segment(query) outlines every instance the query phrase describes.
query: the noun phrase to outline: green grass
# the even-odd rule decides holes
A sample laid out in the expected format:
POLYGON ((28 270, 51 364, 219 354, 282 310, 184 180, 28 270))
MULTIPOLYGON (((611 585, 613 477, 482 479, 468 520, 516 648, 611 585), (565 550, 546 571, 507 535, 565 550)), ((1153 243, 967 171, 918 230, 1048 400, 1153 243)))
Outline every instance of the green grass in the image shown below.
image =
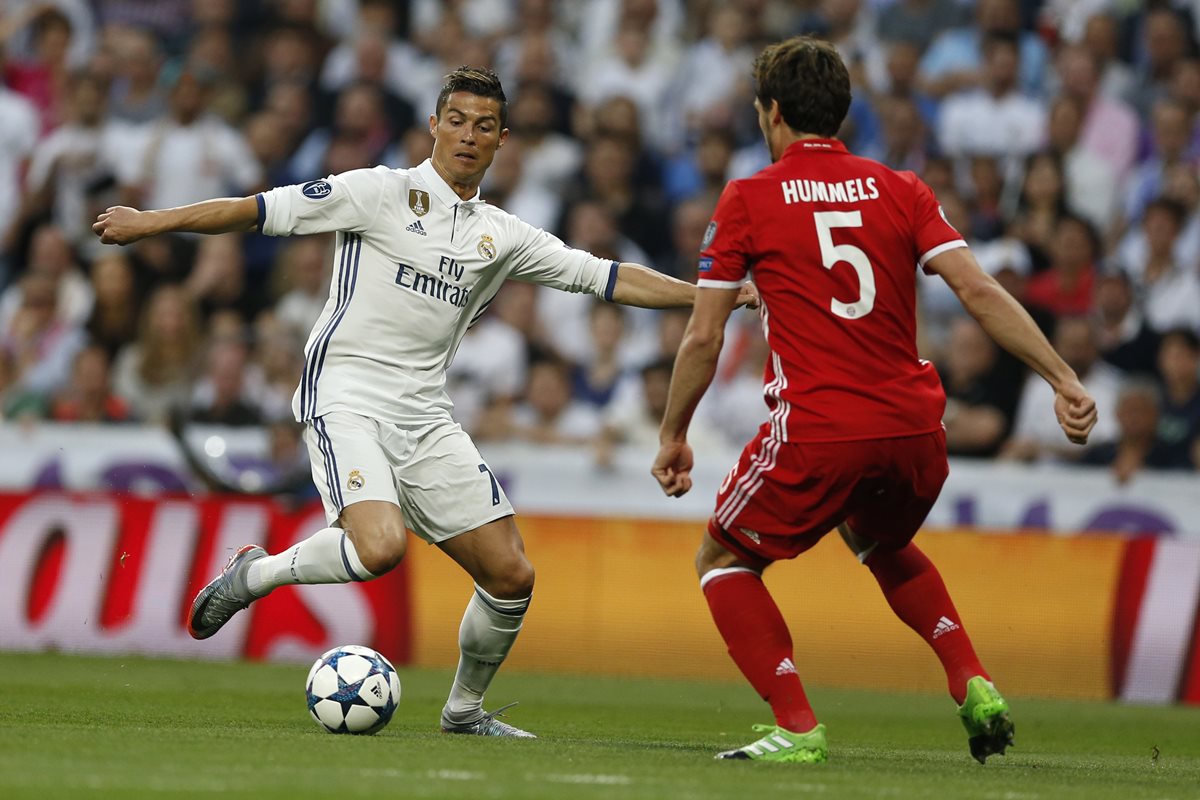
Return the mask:
POLYGON ((0 798, 183 797, 274 798, 383 796, 410 798, 776 798, 814 795, 826 798, 984 798, 992 800, 1143 798, 1200 798, 1200 709, 1148 708, 1011 698, 1019 747, 981 767, 971 759, 951 702, 943 697, 812 690, 812 700, 829 730, 830 763, 816 766, 713 762, 714 751, 751 741, 750 723, 767 721, 766 707, 741 685, 502 674, 490 694, 493 704, 522 700, 509 719, 542 735, 536 742, 441 736, 435 729, 450 674, 439 671, 401 670, 405 696, 393 724, 375 737, 330 736, 320 731, 304 711, 302 688, 306 667, 4 654, 0 660, 0 798))

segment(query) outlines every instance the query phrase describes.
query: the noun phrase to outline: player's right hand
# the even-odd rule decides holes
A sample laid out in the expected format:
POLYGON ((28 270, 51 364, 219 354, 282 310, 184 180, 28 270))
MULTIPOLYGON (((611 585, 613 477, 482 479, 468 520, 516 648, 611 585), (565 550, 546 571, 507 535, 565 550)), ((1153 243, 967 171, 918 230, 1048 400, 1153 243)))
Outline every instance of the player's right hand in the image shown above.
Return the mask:
POLYGON ((651 471, 666 495, 676 498, 685 494, 693 487, 690 472, 694 464, 692 448, 685 442, 667 442, 662 444, 651 471))
POLYGON ((1057 419, 1064 433, 1071 442, 1080 445, 1086 444, 1090 433, 1096 423, 1098 415, 1094 400, 1078 380, 1072 380, 1057 389, 1054 403, 1057 419))
POLYGON ((102 243, 124 245, 137 241, 150 233, 145 223, 145 213, 129 207, 117 206, 106 209, 92 226, 93 232, 99 237, 102 243))

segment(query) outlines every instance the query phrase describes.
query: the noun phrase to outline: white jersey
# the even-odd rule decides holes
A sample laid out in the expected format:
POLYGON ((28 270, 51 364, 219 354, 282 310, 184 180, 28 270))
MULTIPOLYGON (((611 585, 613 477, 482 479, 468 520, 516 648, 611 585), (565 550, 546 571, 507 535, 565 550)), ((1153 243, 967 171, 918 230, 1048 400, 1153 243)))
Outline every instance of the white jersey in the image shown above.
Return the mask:
POLYGON ((467 328, 480 317, 508 277, 572 292, 588 292, 610 300, 616 278, 617 264, 565 246, 560 240, 479 199, 461 200, 427 161, 412 169, 363 169, 258 194, 259 229, 268 236, 336 232, 335 267, 329 298, 307 341, 303 374, 292 405, 297 420, 306 422, 336 410, 400 424, 419 424, 449 417, 452 404, 445 390, 446 370, 467 328))

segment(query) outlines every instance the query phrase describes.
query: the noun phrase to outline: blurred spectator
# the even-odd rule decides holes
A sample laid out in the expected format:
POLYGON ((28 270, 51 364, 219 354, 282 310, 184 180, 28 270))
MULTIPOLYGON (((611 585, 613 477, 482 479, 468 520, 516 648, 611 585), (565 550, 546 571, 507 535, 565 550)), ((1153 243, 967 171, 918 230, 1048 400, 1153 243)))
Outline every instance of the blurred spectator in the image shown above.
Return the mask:
MULTIPOLYGON (((44 224, 34 230, 28 253, 28 262, 23 270, 27 274, 39 274, 48 278, 56 293, 55 314, 70 325, 82 325, 90 313, 94 298, 89 282, 78 266, 69 243, 60 229, 50 224, 44 224)), ((21 284, 13 284, 0 297, 0 329, 6 328, 19 307, 24 289, 21 284)))
POLYGON ((1057 156, 1049 151, 1032 155, 1027 159, 1016 211, 1009 226, 1009 233, 1022 241, 1029 251, 1033 264, 1041 268, 1049 264, 1052 242, 1059 222, 1067 213, 1066 190, 1061 162, 1057 156))
MULTIPOLYGON (((974 25, 954 27, 939 34, 923 57, 920 66, 923 84, 928 92, 936 97, 944 97, 954 92, 963 91, 987 83, 983 61, 987 54, 983 43, 990 37, 1014 40, 1020 55, 1014 60, 1020 69, 1015 82, 1018 90, 1032 96, 1041 96, 1050 57, 1046 46, 1036 34, 1021 27, 1020 9, 1017 0, 976 0, 974 25)), ((936 24, 929 29, 938 29, 936 24)))
POLYGON ((121 350, 114 365, 113 384, 117 392, 130 406, 135 416, 145 421, 165 422, 172 410, 184 406, 188 399, 201 341, 198 314, 181 287, 167 285, 159 288, 149 297, 140 321, 138 339, 121 350))
POLYGON ((1092 307, 1097 258, 1099 254, 1099 240, 1094 230, 1082 218, 1064 214, 1058 221, 1050 244, 1048 269, 1030 279, 1027 294, 1028 303, 1060 316, 1074 316, 1087 314, 1092 307))
POLYGON ((594 300, 589 315, 590 355, 587 361, 573 367, 571 375, 573 397, 600 409, 608 405, 626 375, 620 357, 620 350, 625 331, 624 306, 594 300))
MULTIPOLYGON (((614 403, 606 412, 604 418, 604 437, 613 444, 625 444, 649 449, 657 447, 659 430, 666 407, 674 361, 668 357, 650 362, 640 370, 636 399, 625 403, 614 403)), ((689 427, 688 442, 699 453, 710 452, 728 447, 728 439, 719 432, 707 415, 698 411, 689 427)), ((711 404, 701 401, 701 408, 712 412, 711 404)), ((758 396, 761 407, 761 377, 760 373, 758 396)))
MULTIPOLYGON (((1091 319, 1084 317, 1065 317, 1059 320, 1052 342, 1060 355, 1075 372, 1095 402, 1098 412, 1098 419, 1090 438, 1093 443, 1113 440, 1117 434, 1115 414, 1116 402, 1121 382, 1119 372, 1099 359, 1096 330, 1091 319)), ((1046 412, 1053 407, 1054 394, 1048 383, 1037 374, 1030 374, 1026 380, 1018 405, 1012 434, 1001 450, 1001 457, 1026 461, 1042 458, 1079 459, 1084 451, 1068 442, 1054 415, 1046 412)))
POLYGON ((91 270, 91 285, 95 300, 86 324, 86 329, 92 343, 102 348, 110 359, 115 358, 119 350, 136 338, 138 323, 137 315, 139 300, 132 267, 124 251, 117 248, 108 248, 93 262, 91 270))
POLYGON ((523 164, 522 177, 532 190, 560 196, 581 165, 583 158, 583 148, 580 143, 556 130, 556 111, 552 91, 545 84, 524 84, 510 109, 510 126, 514 135, 520 138, 523 152, 523 164))
POLYGON ((541 444, 560 445, 592 445, 597 443, 601 429, 600 418, 597 412, 588 404, 572 399, 570 366, 568 362, 551 356, 545 356, 530 364, 528 382, 524 395, 524 402, 513 409, 511 415, 499 414, 480 425, 477 435, 483 439, 513 439, 541 444))
POLYGON ((314 326, 329 298, 330 241, 324 236, 306 236, 290 239, 281 249, 275 265, 277 291, 284 292, 275 305, 275 313, 281 323, 287 326, 294 335, 306 339, 314 326))
MULTIPOLYGON (((1092 14, 1086 19, 1081 42, 1083 46, 1092 56, 1100 66, 1101 74, 1100 92, 1128 103, 1134 96, 1136 79, 1133 70, 1120 59, 1120 54, 1122 30, 1119 21, 1111 12, 1104 11, 1092 14)), ((1068 39, 1074 43, 1075 39, 1068 39)))
POLYGON ((1056 99, 1050 107, 1047 136, 1048 151, 1059 159, 1065 179, 1065 190, 1068 207, 1088 219, 1098 230, 1105 231, 1113 224, 1117 205, 1118 174, 1115 168, 1102 156, 1080 145, 1085 106, 1078 100, 1064 94, 1056 99))
POLYGON ((262 416, 258 408, 246 398, 246 372, 249 356, 243 342, 225 339, 215 341, 211 344, 207 356, 206 370, 195 388, 191 402, 190 419, 195 422, 231 426, 255 425, 262 422, 262 416))
POLYGON ((1010 429, 1017 403, 1019 386, 1009 371, 998 368, 1000 355, 996 345, 973 319, 961 317, 951 324, 945 359, 937 366, 948 399, 943 420, 945 428, 948 452, 952 455, 992 457, 998 452, 1010 429))
MULTIPOLYGON (((72 25, 68 16, 52 4, 31 4, 26 7, 27 19, 18 22, 28 21, 31 42, 26 57, 8 58, 4 66, 4 84, 30 101, 38 112, 41 132, 50 132, 62 120, 61 93, 69 68, 68 53, 72 38, 72 25)), ((0 46, 9 47, 13 35, 20 32, 20 26, 14 30, 6 24, 0 27, 3 37, 0 46)))
MULTIPOLYGON (((39 135, 39 123, 36 110, 25 98, 9 89, 0 81, 0 257, 12 249, 17 231, 13 223, 17 217, 20 204, 22 175, 28 159, 33 151, 39 135)), ((0 264, 0 283, 4 282, 3 268, 0 264)), ((0 68, 3 68, 3 53, 0 49, 0 68)))
POLYGON ((288 171, 295 181, 306 181, 341 171, 334 168, 330 161, 331 150, 338 146, 355 146, 361 150, 360 162, 351 168, 367 167, 375 163, 392 137, 392 130, 384 108, 384 97, 375 85, 359 82, 346 87, 338 96, 332 126, 316 129, 305 138, 290 161, 288 171))
POLYGON ((1162 398, 1158 435, 1169 452, 1169 458, 1174 466, 1200 468, 1200 341, 1195 332, 1188 329, 1175 329, 1164 334, 1157 358, 1158 371, 1161 376, 1162 398))
POLYGON ((1004 178, 1001 165, 997 159, 985 156, 976 156, 970 160, 969 167, 971 203, 969 237, 977 241, 984 242, 996 239, 1004 233, 1005 222, 1002 205, 1002 197, 1004 190, 1004 178))
POLYGON ((296 332, 270 312, 264 312, 255 320, 253 360, 247 370, 245 395, 250 397, 265 421, 292 419, 291 402, 302 372, 304 335, 296 332))
POLYGON ((938 101, 920 87, 918 69, 922 51, 915 43, 903 41, 898 41, 888 45, 885 63, 886 80, 881 80, 875 91, 887 97, 909 101, 916 106, 925 125, 930 128, 936 125, 938 110, 938 101))
POLYGON ((713 123, 728 120, 731 114, 728 104, 733 98, 738 87, 749 79, 750 69, 755 54, 746 43, 747 27, 743 11, 736 5, 712 4, 707 16, 708 30, 707 36, 689 47, 684 56, 681 74, 687 77, 677 98, 683 116, 684 126, 687 131, 701 130, 713 123))
POLYGON ((605 134, 592 137, 585 155, 583 174, 583 189, 586 195, 599 201, 614 215, 621 233, 635 242, 653 258, 662 255, 669 243, 665 205, 656 194, 635 187, 634 180, 635 154, 630 152, 624 139, 605 134))
POLYGON ((1133 374, 1151 372, 1159 346, 1159 337, 1149 326, 1135 301, 1134 287, 1127 273, 1116 268, 1097 278, 1095 309, 1098 324, 1098 347, 1103 360, 1124 372, 1133 374))
POLYGON ((625 19, 616 35, 616 52, 598 62, 578 86, 578 96, 581 101, 594 105, 614 96, 628 97, 636 103, 648 135, 648 144, 664 152, 670 149, 675 140, 667 112, 668 93, 673 84, 676 67, 671 50, 654 48, 649 30, 625 19))
POLYGON ((558 193, 534 186, 525 178, 526 172, 524 168, 525 150, 524 141, 516 135, 509 137, 502 154, 498 154, 481 187, 481 191, 487 202, 505 210, 537 228, 551 230, 562 215, 558 193))
POLYGON ((953 0, 896 0, 883 6, 878 19, 878 35, 881 40, 892 43, 902 42, 913 45, 923 51, 942 32, 963 22, 963 6, 953 0))
POLYGON ((587 75, 590 79, 597 64, 622 49, 621 33, 625 31, 638 30, 645 32, 647 45, 670 62, 676 57, 685 13, 684 0, 584 0, 581 16, 578 21, 579 43, 584 59, 582 76, 587 75))
POLYGON ((573 79, 577 65, 577 46, 558 23, 558 17, 563 11, 554 0, 518 0, 519 24, 509 37, 499 43, 496 55, 496 70, 506 86, 522 87, 530 78, 556 81, 556 88, 560 90, 573 79))
POLYGON ((113 117, 132 124, 150 123, 167 112, 167 89, 159 82, 159 74, 163 64, 163 56, 159 42, 148 30, 140 28, 116 28, 106 34, 113 52, 115 69, 110 90, 109 107, 113 117))
POLYGON ((93 345, 81 349, 75 357, 68 385, 56 395, 50 408, 49 418, 57 422, 85 422, 98 423, 127 421, 130 416, 128 405, 113 393, 110 382, 108 353, 101 347, 93 345))
POLYGON ((879 102, 882 112, 880 116, 882 126, 879 146, 860 154, 879 161, 895 170, 920 172, 924 170, 930 146, 926 121, 919 106, 911 97, 884 97, 879 102))
POLYGON ((102 80, 88 73, 80 72, 72 75, 67 83, 66 122, 40 141, 33 153, 27 178, 27 213, 37 214, 49 210, 56 225, 76 248, 92 250, 97 242, 90 228, 98 211, 89 204, 89 195, 94 187, 114 176, 119 162, 124 155, 123 139, 128 133, 126 127, 108 119, 105 110, 107 86, 102 80))
MULTIPOLYGON (((454 418, 469 431, 475 432, 489 415, 506 414, 520 397, 526 384, 528 369, 527 341, 522 332, 507 322, 502 313, 489 313, 467 331, 447 371, 448 390, 454 402, 454 418)), ((533 285, 509 282, 496 299, 496 310, 520 314, 520 306, 532 295, 533 285)))
POLYGON ((764 398, 764 375, 770 352, 759 325, 735 321, 735 334, 728 336, 735 349, 730 352, 731 357, 724 364, 720 364, 711 399, 706 396, 697 408, 696 415, 705 425, 709 436, 723 438, 727 446, 739 447, 754 438, 762 424, 767 421, 768 411, 764 398))
POLYGON ((1115 414, 1118 429, 1114 438, 1100 441, 1084 453, 1082 461, 1087 464, 1111 466, 1118 484, 1127 483, 1140 469, 1163 469, 1180 468, 1180 464, 1174 463, 1170 450, 1157 434, 1160 416, 1158 390, 1152 382, 1140 380, 1130 380, 1122 386, 1116 399, 1115 414))
POLYGON ((144 126, 126 158, 127 167, 122 178, 132 202, 142 208, 161 208, 185 205, 219 196, 251 194, 262 185, 262 170, 242 135, 209 112, 213 76, 201 70, 173 65, 162 72, 161 79, 171 87, 168 114, 144 126))
POLYGON ((1139 129, 1138 118, 1132 109, 1121 100, 1107 96, 1100 91, 1100 66, 1089 51, 1077 46, 1068 46, 1061 49, 1057 57, 1057 66, 1062 85, 1062 94, 1077 103, 1083 111, 1083 120, 1078 141, 1079 146, 1110 165, 1119 181, 1125 179, 1136 158, 1139 129))
POLYGON ((1151 114, 1151 153, 1134 171, 1129 179, 1124 210, 1126 219, 1131 222, 1138 221, 1149 202, 1160 195, 1166 173, 1170 166, 1179 163, 1185 159, 1192 144, 1193 124, 1192 115, 1182 103, 1165 96, 1154 104, 1151 114))
POLYGON ((1142 20, 1139 48, 1141 58, 1135 66, 1137 80, 1133 97, 1138 110, 1144 114, 1148 113, 1153 103, 1167 92, 1174 67, 1180 60, 1189 55, 1194 55, 1194 46, 1187 26, 1181 15, 1167 3, 1146 9, 1142 20))
POLYGON ((682 280, 694 283, 697 277, 698 258, 704 234, 712 215, 715 205, 698 200, 686 200, 675 206, 671 218, 671 249, 669 259, 658 265, 660 271, 682 280))
POLYGON ((1163 198, 1152 201, 1146 209, 1142 224, 1146 247, 1145 260, 1124 264, 1137 288, 1138 303, 1150 327, 1159 333, 1180 326, 1200 332, 1200 279, 1194 263, 1186 267, 1178 260, 1177 240, 1180 234, 1185 212, 1179 203, 1163 198))
POLYGON ((47 399, 65 383, 69 375, 73 359, 86 342, 85 337, 79 326, 57 312, 58 294, 53 278, 43 272, 32 272, 23 278, 20 285, 20 305, 7 323, 0 331, 0 347, 11 357, 14 373, 13 385, 19 389, 47 399))
MULTIPOLYGON (((950 156, 986 155, 1022 158, 1032 152, 1040 145, 1045 124, 1045 111, 1039 102, 1021 92, 1018 87, 1019 51, 1016 39, 996 34, 986 37, 982 43, 983 53, 982 76, 977 87, 966 88, 949 95, 943 103, 938 130, 939 141, 943 151, 950 156)), ((1005 0, 980 0, 981 5, 1005 0)))

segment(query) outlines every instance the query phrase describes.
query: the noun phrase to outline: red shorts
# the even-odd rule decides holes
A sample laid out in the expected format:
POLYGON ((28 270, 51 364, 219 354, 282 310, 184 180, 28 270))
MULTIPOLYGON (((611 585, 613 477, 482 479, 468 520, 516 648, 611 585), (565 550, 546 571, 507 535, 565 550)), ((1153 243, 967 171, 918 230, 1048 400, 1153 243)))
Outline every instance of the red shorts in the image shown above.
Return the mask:
POLYGON ((846 521, 857 536, 871 540, 888 549, 899 549, 912 540, 936 500, 948 473, 944 430, 909 437, 845 442, 813 443, 780 442, 770 435, 770 426, 764 425, 722 484, 708 529, 713 538, 739 557, 759 564, 793 558, 816 544, 827 533, 846 521))

